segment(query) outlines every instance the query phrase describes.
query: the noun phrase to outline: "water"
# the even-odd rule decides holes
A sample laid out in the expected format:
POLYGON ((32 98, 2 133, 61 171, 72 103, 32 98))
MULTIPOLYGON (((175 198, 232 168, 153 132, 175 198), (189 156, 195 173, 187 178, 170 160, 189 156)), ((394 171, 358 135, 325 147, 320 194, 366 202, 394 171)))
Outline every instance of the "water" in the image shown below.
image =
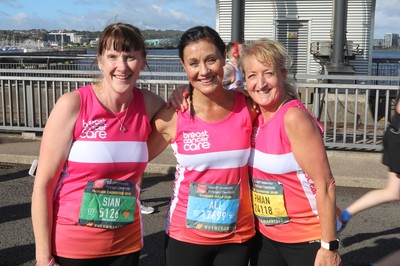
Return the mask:
POLYGON ((381 58, 390 59, 400 59, 400 50, 373 50, 372 57, 373 55, 373 59, 383 59, 381 58))
MULTIPOLYGON (((400 50, 373 50, 372 58, 376 60, 381 59, 386 59, 372 64, 372 75, 381 76, 393 76, 395 77, 400 75, 400 65, 398 60, 400 60, 400 50)), ((378 81, 377 84, 382 85, 398 85, 398 81, 378 81)))
MULTIPOLYGON (((373 51, 372 55, 374 59, 379 58, 400 59, 400 50, 373 50, 373 51)), ((148 49, 147 51, 147 55, 152 56, 178 56, 178 49, 148 49)), ((14 52, 16 51, 4 51, 0 48, 0 54, 16 53, 14 52)), ((88 49, 87 54, 94 54, 98 51, 94 50, 89 50, 88 49)))
MULTIPOLYGON (((372 55, 374 59, 378 58, 393 59, 400 59, 400 50, 373 50, 373 54, 372 55)), ((147 49, 147 54, 151 56, 178 56, 178 49, 149 49, 148 51, 147 49)))
MULTIPOLYGON (((141 78, 146 79, 175 80, 183 80, 187 78, 178 57, 178 49, 147 49, 147 65, 141 78), (157 73, 166 73, 170 72, 177 73, 181 76, 175 76, 169 75, 167 76, 156 74, 157 73)), ((372 75, 385 76, 400 76, 399 62, 389 63, 380 63, 379 65, 379 72, 377 69, 377 64, 372 64, 372 75)), ((400 50, 373 50, 372 55, 373 59, 389 59, 400 60, 400 50)), ((83 59, 78 61, 78 69, 85 70, 97 70, 97 63, 93 58, 83 59)), ((86 54, 95 55, 97 51, 94 49, 88 49, 86 54)), ((0 55, 8 52, 0 50, 0 55)), ((29 53, 25 53, 24 56, 29 56, 29 53)))
MULTIPOLYGON (((149 49, 147 50, 146 51, 148 56, 178 56, 178 49, 149 49)), ((97 50, 93 49, 87 51, 87 54, 96 54, 97 52, 97 50)))
POLYGON ((141 78, 145 79, 162 80, 185 80, 187 79, 186 75, 182 65, 178 57, 178 49, 149 49, 145 52, 147 52, 147 68, 145 68, 145 71, 149 71, 151 75, 146 75, 142 74, 141 78), (182 76, 162 75, 155 75, 151 72, 165 72, 182 73, 182 76), (163 58, 161 57, 166 56, 167 58, 163 58), (168 58, 172 56, 173 58, 168 58))
MULTIPOLYGON (((147 65, 144 71, 153 72, 175 72, 180 73, 178 72, 184 73, 184 70, 178 58, 178 49, 146 49, 147 55, 147 65), (171 56, 176 58, 170 59, 172 58, 162 58, 163 56, 167 57, 171 56)), ((156 76, 152 74, 148 75, 142 75, 141 78, 146 79, 156 79, 171 80, 176 79, 181 80, 186 78, 184 77, 162 76, 156 76)), ((77 61, 85 65, 90 64, 94 59, 82 59, 77 61)), ((98 51, 94 49, 89 49, 91 50, 87 50, 87 54, 91 55, 95 55, 98 51)), ((97 70, 97 63, 93 62, 93 70, 97 70)))
POLYGON ((148 49, 147 51, 147 55, 156 56, 178 56, 178 49, 148 49))
MULTIPOLYGON (((393 59, 400 59, 400 50, 373 50, 373 51, 372 55, 374 59, 378 58, 393 59)), ((150 49, 146 51, 149 56, 178 56, 178 49, 150 49)))
MULTIPOLYGON (((372 55, 374 59, 377 58, 385 58, 396 59, 400 59, 400 50, 373 50, 373 54, 372 55)), ((150 56, 178 56, 178 49, 148 49, 146 53, 150 56)), ((4 51, 0 48, 0 54, 5 54, 14 53, 17 51, 4 51)), ((98 51, 94 50, 89 50, 88 49, 87 54, 94 54, 98 51)))

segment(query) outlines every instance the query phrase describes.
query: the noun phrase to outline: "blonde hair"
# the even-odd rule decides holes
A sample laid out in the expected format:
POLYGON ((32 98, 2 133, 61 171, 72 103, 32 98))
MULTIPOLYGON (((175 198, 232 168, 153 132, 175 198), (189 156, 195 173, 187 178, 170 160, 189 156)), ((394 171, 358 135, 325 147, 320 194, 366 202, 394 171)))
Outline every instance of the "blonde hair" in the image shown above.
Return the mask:
MULTIPOLYGON (((260 39, 246 46, 242 52, 241 58, 239 63, 243 72, 245 78, 246 77, 245 73, 246 63, 249 58, 254 58, 261 63, 265 65, 269 65, 277 70, 289 72, 289 70, 292 65, 292 59, 284 47, 278 42, 273 40, 267 39, 260 39)), ((299 97, 296 89, 290 81, 287 78, 284 82, 284 87, 288 95, 294 98, 298 99, 299 97)))

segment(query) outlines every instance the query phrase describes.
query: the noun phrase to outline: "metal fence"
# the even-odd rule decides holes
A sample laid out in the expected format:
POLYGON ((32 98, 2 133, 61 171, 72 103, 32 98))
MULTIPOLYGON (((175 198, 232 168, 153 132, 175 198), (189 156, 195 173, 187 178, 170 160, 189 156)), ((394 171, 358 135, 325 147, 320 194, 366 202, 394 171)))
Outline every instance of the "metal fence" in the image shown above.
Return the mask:
MULTIPOLYGON (((390 118, 394 111, 394 100, 399 91, 400 77, 356 76, 304 76, 295 76, 297 88, 302 101, 310 111, 316 117, 323 123, 325 130, 323 138, 327 148, 338 149, 365 150, 378 151, 382 149, 382 140, 383 132, 390 122, 390 118), (391 85, 377 85, 380 81, 391 85)), ((57 77, 66 71, 57 70, 51 71, 52 77, 48 77, 47 70, 19 70, 18 76, 6 75, 0 75, 0 131, 30 132, 42 132, 50 113, 58 98, 65 93, 96 81, 97 71, 87 71, 69 72, 69 77, 57 77), (34 77, 29 75, 32 71, 36 73, 34 77)), ((141 79, 137 84, 140 88, 150 90, 167 100, 172 91, 180 84, 187 84, 187 80, 153 80, 141 79)), ((161 72, 153 72, 152 75, 161 76, 167 73, 161 72)), ((175 74, 181 77, 181 72, 175 74)))
MULTIPOLYGON (((25 72, 17 75, 0 76, 0 130, 5 131, 23 131, 42 132, 51 111, 59 97, 64 94, 91 83, 97 80, 98 71, 73 71, 69 72, 69 77, 65 77, 65 71, 56 70, 48 73, 48 70, 19 70, 16 72, 25 72), (29 76, 35 71, 36 76, 29 76), (52 77, 47 76, 51 73, 52 77)), ((140 88, 149 90, 160 96, 167 100, 173 90, 180 84, 187 84, 186 80, 177 80, 173 81, 169 80, 160 81, 156 80, 145 80, 141 79, 136 85, 140 88)), ((5 72, 11 70, 1 70, 5 72)))
POLYGON ((367 150, 378 151, 382 150, 382 140, 384 131, 390 123, 390 120, 395 111, 395 100, 399 92, 400 77, 362 76, 350 76, 346 75, 328 76, 319 75, 315 76, 304 76, 297 76, 296 86, 303 102, 311 113, 322 123, 325 129, 323 136, 324 141, 327 148, 359 150, 367 150))
MULTIPOLYGON (((19 75, 22 73, 29 76, 36 76, 40 74, 47 73, 56 70, 63 70, 57 74, 61 77, 69 76, 74 71, 84 72, 99 71, 98 67, 96 55, 90 55, 68 56, 39 56, 21 55, 17 56, 1 55, 0 58, 0 76, 14 76, 19 75), (23 72, 18 70, 28 70, 23 72)), ((142 73, 142 79, 161 80, 186 80, 186 75, 178 57, 176 56, 159 56, 149 55, 146 59, 146 67, 142 73), (158 75, 153 74, 158 72, 158 75)))
MULTIPOLYGON (((34 70, 62 70, 69 72, 70 71, 98 71, 97 59, 95 54, 61 55, 38 55, 25 54, 21 55, 0 55, 0 76, 4 75, 17 74, 14 72, 3 72, 7 69, 12 70, 27 69, 33 70, 29 75, 33 75, 35 74, 34 70)), ((184 70, 179 60, 178 56, 162 55, 148 55, 146 59, 147 67, 145 68, 146 74, 145 79, 166 80, 181 80, 186 79, 183 77, 179 77, 169 74, 174 73, 184 74, 184 70), (160 75, 154 75, 154 72, 163 73, 168 73, 168 75, 158 76, 160 75)), ((392 58, 372 58, 371 74, 375 76, 400 76, 400 59, 392 58)))

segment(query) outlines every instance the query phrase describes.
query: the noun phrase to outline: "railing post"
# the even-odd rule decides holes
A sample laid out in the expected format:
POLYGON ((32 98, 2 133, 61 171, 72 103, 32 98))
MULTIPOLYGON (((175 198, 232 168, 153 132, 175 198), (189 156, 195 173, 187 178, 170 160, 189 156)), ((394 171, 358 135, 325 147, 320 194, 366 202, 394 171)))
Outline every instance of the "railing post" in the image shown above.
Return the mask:
POLYGON ((34 119, 35 115, 34 104, 34 94, 33 96, 34 87, 32 83, 32 81, 30 84, 28 83, 25 88, 26 90, 26 99, 27 113, 23 115, 25 115, 27 119, 27 126, 33 128, 34 126, 34 119))

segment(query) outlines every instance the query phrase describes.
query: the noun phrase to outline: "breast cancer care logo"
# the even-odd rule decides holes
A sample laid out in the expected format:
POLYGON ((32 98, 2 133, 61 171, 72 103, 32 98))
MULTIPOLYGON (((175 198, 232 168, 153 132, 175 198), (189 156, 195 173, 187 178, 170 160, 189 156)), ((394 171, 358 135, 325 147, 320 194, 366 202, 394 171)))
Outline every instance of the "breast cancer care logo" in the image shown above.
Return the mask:
POLYGON ((106 120, 104 119, 100 119, 96 120, 90 120, 86 122, 85 120, 82 120, 82 124, 83 128, 81 136, 82 138, 93 139, 98 139, 98 138, 102 139, 106 139, 107 135, 106 130, 106 120))
POLYGON ((209 149, 210 147, 209 137, 208 133, 205 129, 204 131, 196 132, 183 133, 183 139, 184 145, 183 147, 185 151, 195 151, 203 149, 209 149))

